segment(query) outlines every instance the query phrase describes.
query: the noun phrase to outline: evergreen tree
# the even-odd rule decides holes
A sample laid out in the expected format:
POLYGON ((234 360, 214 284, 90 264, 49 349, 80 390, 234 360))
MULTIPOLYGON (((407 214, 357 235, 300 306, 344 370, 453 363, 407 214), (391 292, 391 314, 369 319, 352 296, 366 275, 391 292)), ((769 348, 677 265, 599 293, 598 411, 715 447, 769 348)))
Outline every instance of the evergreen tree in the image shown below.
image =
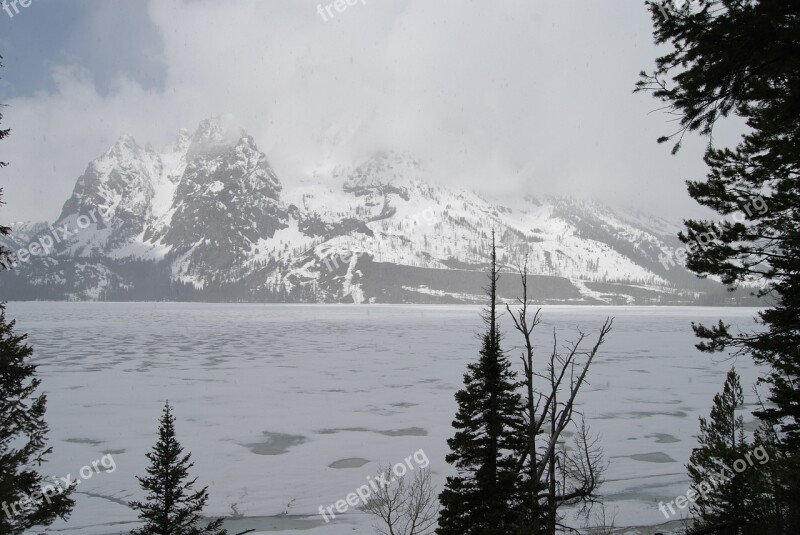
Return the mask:
POLYGON ((226 531, 221 529, 222 519, 213 520, 204 527, 198 527, 201 517, 201 513, 208 500, 207 487, 197 490, 193 489, 196 478, 189 480, 188 470, 193 467, 190 453, 183 454, 184 449, 176 439, 174 423, 175 419, 167 401, 160 421, 158 441, 147 457, 150 462, 146 477, 137 477, 143 490, 147 491, 147 502, 134 502, 129 505, 138 510, 140 519, 145 522, 144 527, 132 531, 130 535, 226 535, 226 531))
POLYGON ((456 431, 448 443, 451 451, 445 459, 457 469, 457 475, 448 477, 445 488, 440 495, 441 508, 437 535, 502 535, 514 533, 518 508, 518 489, 520 482, 516 453, 524 447, 525 435, 521 416, 523 412, 516 376, 500 346, 501 337, 498 329, 496 309, 498 276, 493 236, 488 309, 483 317, 488 331, 483 336, 479 360, 469 364, 464 379, 464 388, 456 393, 458 409, 453 425, 456 431))
POLYGON ((756 490, 762 487, 757 482, 763 475, 759 466, 748 467, 742 472, 736 472, 737 464, 752 458, 752 451, 756 446, 746 438, 744 420, 735 412, 743 406, 744 400, 739 378, 734 368, 728 372, 722 394, 715 395, 709 419, 700 417, 699 447, 693 449, 687 469, 697 497, 692 507, 692 511, 697 529, 723 524, 728 526, 732 534, 753 533, 756 526, 755 506, 758 502, 756 490))
POLYGON ((716 121, 733 113, 747 121, 748 130, 734 148, 716 148, 710 142, 705 157, 709 170, 705 181, 688 181, 689 194, 697 201, 727 219, 722 222, 706 220, 686 220, 686 231, 679 236, 689 251, 687 267, 702 276, 716 276, 732 288, 743 283, 758 283, 771 306, 758 315, 763 328, 752 332, 736 333, 722 322, 714 326, 695 325, 700 350, 711 352, 733 349, 750 355, 759 363, 770 367, 766 380, 770 385, 771 406, 758 415, 769 425, 779 426, 776 444, 784 463, 774 490, 774 498, 793 510, 787 521, 785 533, 800 534, 800 509, 795 506, 800 490, 800 278, 800 48, 800 3, 795 0, 703 0, 678 11, 651 3, 656 44, 672 44, 672 51, 658 58, 653 74, 643 73, 636 90, 651 90, 680 121, 680 129, 673 135, 660 138, 660 142, 678 138, 673 153, 680 149, 680 140, 688 131, 698 131, 711 139, 716 121))
POLYGON ((0 501, 2 508, 0 515, 0 535, 19 534, 33 526, 48 526, 58 518, 67 519, 75 502, 70 498, 71 488, 55 487, 34 469, 52 452, 52 448, 46 446, 47 425, 44 419, 46 408, 46 395, 36 394, 41 382, 35 376, 36 366, 29 362, 33 349, 25 343, 26 335, 17 335, 14 331, 15 321, 7 321, 4 308, 0 305, 0 501))
MULTIPOLYGON (((4 303, 0 303, 0 505, 0 535, 15 535, 35 526, 48 526, 58 518, 67 519, 74 504, 70 496, 71 488, 55 487, 35 470, 53 450, 45 444, 48 427, 44 418, 46 410, 46 395, 36 393, 41 381, 35 376, 36 366, 30 363, 32 348, 25 343, 26 335, 18 335, 14 332, 15 322, 6 320, 4 303)), ((0 246, 0 272, 12 266, 10 252, 0 246)), ((8 227, 0 225, 0 235, 6 235, 11 231, 8 227)), ((9 134, 9 129, 0 129, 0 140, 9 134)), ((0 161, 0 168, 8 164, 0 161)))

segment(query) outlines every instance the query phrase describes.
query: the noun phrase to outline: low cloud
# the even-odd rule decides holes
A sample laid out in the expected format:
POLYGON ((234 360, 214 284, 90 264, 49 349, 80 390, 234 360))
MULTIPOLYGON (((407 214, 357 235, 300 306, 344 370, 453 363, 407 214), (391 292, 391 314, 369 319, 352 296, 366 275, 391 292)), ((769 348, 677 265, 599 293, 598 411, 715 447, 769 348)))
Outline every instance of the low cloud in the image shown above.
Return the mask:
MULTIPOLYGON (((676 220, 694 205, 686 195, 683 180, 703 177, 702 140, 690 141, 677 159, 654 140, 672 126, 663 114, 648 114, 658 104, 647 96, 631 94, 639 70, 650 68, 657 51, 652 44, 650 16, 643 5, 580 1, 542 2, 511 0, 498 4, 444 0, 366 1, 324 22, 317 13, 318 1, 285 2, 176 0, 147 3, 147 30, 142 35, 159 35, 160 49, 155 51, 150 38, 146 53, 159 55, 148 65, 163 65, 158 82, 147 85, 136 74, 131 50, 120 56, 121 68, 99 83, 90 65, 54 55, 53 88, 10 99, 3 123, 15 131, 3 144, 3 157, 13 163, 0 174, 8 202, 3 219, 53 219, 87 164, 124 132, 157 146, 170 142, 180 127, 192 128, 204 117, 228 112, 253 135, 288 187, 316 166, 349 163, 380 149, 408 151, 432 163, 441 182, 521 194, 577 194, 662 212, 668 203, 676 220)), ((81 38, 91 42, 93 32, 119 23, 113 10, 101 10, 81 38)), ((101 51, 95 51, 93 64, 107 65, 101 51)))

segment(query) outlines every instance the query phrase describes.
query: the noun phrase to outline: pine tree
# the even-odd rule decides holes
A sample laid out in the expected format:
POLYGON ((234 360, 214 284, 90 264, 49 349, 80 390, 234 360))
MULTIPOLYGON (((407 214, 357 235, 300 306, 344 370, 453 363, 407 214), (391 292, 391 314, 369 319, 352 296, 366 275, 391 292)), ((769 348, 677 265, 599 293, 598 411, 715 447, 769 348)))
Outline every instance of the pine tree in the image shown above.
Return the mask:
POLYGON ((448 443, 451 451, 445 459, 457 469, 457 475, 448 477, 445 488, 440 495, 441 508, 437 535, 503 535, 513 533, 518 511, 518 490, 520 477, 515 453, 524 447, 524 438, 521 400, 517 390, 519 386, 514 372, 500 345, 501 339, 497 324, 496 306, 498 277, 493 236, 488 310, 483 318, 488 331, 483 335, 479 360, 469 364, 464 379, 465 387, 456 394, 458 409, 453 425, 456 431, 448 443))
POLYGON ((687 470, 697 497, 692 508, 695 527, 699 529, 722 524, 728 525, 732 533, 745 533, 746 524, 752 521, 752 513, 748 508, 753 491, 753 482, 759 473, 757 468, 739 473, 732 469, 737 461, 746 459, 753 446, 746 438, 743 417, 735 412, 743 406, 744 400, 739 378, 734 368, 728 372, 722 394, 715 395, 709 419, 699 418, 700 432, 698 439, 699 447, 692 450, 687 470))
MULTIPOLYGON (((46 410, 46 395, 36 393, 41 382, 36 376, 36 366, 29 362, 33 349, 25 343, 26 335, 18 335, 14 332, 15 322, 6 320, 4 303, 0 303, 0 505, 0 535, 15 535, 35 526, 48 526, 58 519, 67 519, 75 502, 69 497, 72 489, 52 485, 34 468, 41 465, 53 450, 45 444, 48 427, 44 418, 46 410)), ((0 246, 0 272, 11 267, 10 252, 0 246)), ((8 235, 11 229, 0 224, 0 235, 8 235)), ((9 129, 0 129, 0 140, 9 134, 9 129)), ((8 164, 0 161, 0 169, 8 164)))
POLYGON ((800 490, 800 284, 800 66, 800 3, 795 0, 703 0, 678 11, 651 4, 656 44, 671 44, 672 50, 657 59, 654 73, 643 73, 636 90, 651 90, 680 121, 679 131, 660 140, 679 139, 672 152, 679 150, 681 137, 693 130, 712 139, 716 121, 733 113, 746 120, 748 129, 734 148, 716 148, 710 142, 704 157, 709 169, 706 179, 687 182, 690 195, 700 204, 720 214, 724 221, 686 220, 686 231, 679 236, 689 251, 687 267, 701 276, 715 276, 731 287, 746 283, 759 285, 771 305, 758 315, 762 327, 754 332, 735 332, 722 322, 714 326, 695 325, 695 332, 702 340, 698 347, 706 352, 736 350, 771 368, 765 379, 770 385, 771 406, 758 414, 767 425, 779 425, 776 445, 783 460, 773 497, 794 511, 787 520, 786 533, 800 533, 800 509, 795 506, 800 490))
POLYGON ((29 362, 33 349, 25 343, 26 335, 16 335, 14 331, 15 321, 6 321, 4 306, 0 308, 0 502, 3 510, 0 514, 0 535, 19 534, 32 527, 50 525, 58 518, 67 519, 75 502, 69 497, 72 489, 53 486, 33 467, 39 466, 53 450, 45 445, 48 427, 44 419, 46 408, 46 396, 42 394, 36 395, 41 381, 35 377, 36 366, 29 362), (42 491, 53 489, 43 496, 42 491))
POLYGON ((177 440, 175 434, 174 417, 170 406, 167 401, 160 421, 158 441, 147 457, 150 462, 146 477, 137 477, 143 490, 147 492, 147 501, 130 503, 131 507, 138 510, 140 519, 146 523, 143 527, 132 531, 130 535, 226 535, 226 531, 221 529, 222 519, 213 520, 204 527, 198 527, 202 511, 208 500, 207 487, 197 490, 193 489, 196 478, 189 480, 188 470, 194 466, 190 453, 183 454, 184 449, 177 440))

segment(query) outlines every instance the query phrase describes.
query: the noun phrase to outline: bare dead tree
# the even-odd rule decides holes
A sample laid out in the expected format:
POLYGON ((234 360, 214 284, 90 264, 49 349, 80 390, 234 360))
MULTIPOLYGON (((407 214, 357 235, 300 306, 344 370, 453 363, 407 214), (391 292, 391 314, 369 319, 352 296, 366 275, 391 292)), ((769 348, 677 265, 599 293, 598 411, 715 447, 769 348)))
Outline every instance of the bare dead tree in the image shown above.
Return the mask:
POLYGON ((523 384, 526 390, 525 404, 526 446, 525 456, 520 460, 519 466, 520 470, 525 469, 525 460, 530 460, 527 464, 527 499, 523 506, 529 509, 531 533, 540 533, 540 512, 537 483, 541 481, 538 472, 538 461, 536 437, 540 434, 543 421, 538 417, 540 404, 542 396, 535 391, 534 380, 534 348, 532 338, 533 331, 541 322, 541 309, 537 309, 529 321, 528 309, 527 259, 524 268, 520 271, 522 286, 522 297, 517 299, 519 307, 516 313, 511 310, 510 305, 506 305, 507 310, 515 325, 515 329, 522 334, 525 342, 522 358, 524 377, 523 384))
POLYGON ((581 388, 586 382, 589 369, 613 324, 613 319, 607 317, 593 345, 587 345, 589 335, 579 330, 576 340, 559 349, 557 334, 553 331, 553 346, 543 371, 537 372, 533 331, 541 322, 541 308, 531 315, 528 308, 527 264, 519 271, 522 283, 522 294, 515 311, 507 304, 507 310, 524 341, 521 358, 523 365, 523 385, 526 390, 525 406, 526 446, 520 455, 518 466, 525 479, 523 505, 528 510, 527 519, 520 533, 555 533, 557 528, 568 529, 560 524, 558 509, 566 505, 580 504, 584 515, 598 499, 597 492, 604 467, 603 455, 597 438, 591 434, 582 416, 575 408, 576 399, 581 388), (575 447, 569 451, 564 447, 559 448, 565 431, 572 426, 575 430, 575 447))
POLYGON ((616 531, 617 508, 614 509, 613 513, 609 514, 606 509, 605 504, 601 503, 597 509, 592 514, 592 526, 587 525, 588 533, 591 535, 613 535, 616 531))
MULTIPOLYGON (((439 506, 438 495, 432 482, 430 470, 426 468, 415 472, 413 479, 403 478, 398 478, 394 484, 382 486, 368 499, 362 510, 377 517, 380 521, 381 525, 376 528, 381 535, 433 535, 437 523, 439 506)), ((387 474, 386 480, 390 480, 391 472, 391 467, 387 466, 381 470, 387 474)))

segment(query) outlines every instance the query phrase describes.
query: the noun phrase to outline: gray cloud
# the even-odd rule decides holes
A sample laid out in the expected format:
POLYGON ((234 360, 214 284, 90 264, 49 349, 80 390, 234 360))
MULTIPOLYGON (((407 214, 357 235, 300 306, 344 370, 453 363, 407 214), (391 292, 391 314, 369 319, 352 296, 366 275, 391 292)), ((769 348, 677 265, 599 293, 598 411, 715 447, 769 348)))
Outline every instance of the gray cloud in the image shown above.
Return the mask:
MULTIPOLYGON (((3 209, 3 220, 54 218, 85 165, 124 132, 132 133, 140 143, 159 145, 170 141, 180 127, 194 127, 202 117, 228 112, 254 136, 287 185, 322 164, 348 163, 378 149, 406 150, 433 164, 440 181, 514 194, 575 194, 643 208, 677 219, 696 209, 682 186, 685 179, 703 177, 702 139, 691 139, 677 158, 669 155, 669 147, 656 145, 655 139, 673 127, 650 97, 631 94, 639 70, 650 68, 658 51, 652 43, 650 19, 643 2, 600 2, 588 0, 474 2, 461 0, 360 1, 325 23, 317 12, 318 0, 280 2, 198 0, 149 2, 146 17, 130 17, 123 50, 95 51, 88 64, 61 59, 52 71, 54 90, 12 98, 4 120, 15 132, 3 145, 3 155, 14 164, 0 174, 9 206, 3 209), (112 79, 100 88, 90 68, 107 69, 111 58, 120 64, 112 79), (141 65, 163 65, 163 72, 150 74, 160 82, 142 85, 141 65), (148 54, 146 63, 136 54, 148 54)), ((123 10, 99 9, 72 39, 109 43, 109 28, 119 27, 127 9, 141 4, 133 1, 123 10)), ((732 141, 735 128, 730 129, 718 139, 732 141)))

